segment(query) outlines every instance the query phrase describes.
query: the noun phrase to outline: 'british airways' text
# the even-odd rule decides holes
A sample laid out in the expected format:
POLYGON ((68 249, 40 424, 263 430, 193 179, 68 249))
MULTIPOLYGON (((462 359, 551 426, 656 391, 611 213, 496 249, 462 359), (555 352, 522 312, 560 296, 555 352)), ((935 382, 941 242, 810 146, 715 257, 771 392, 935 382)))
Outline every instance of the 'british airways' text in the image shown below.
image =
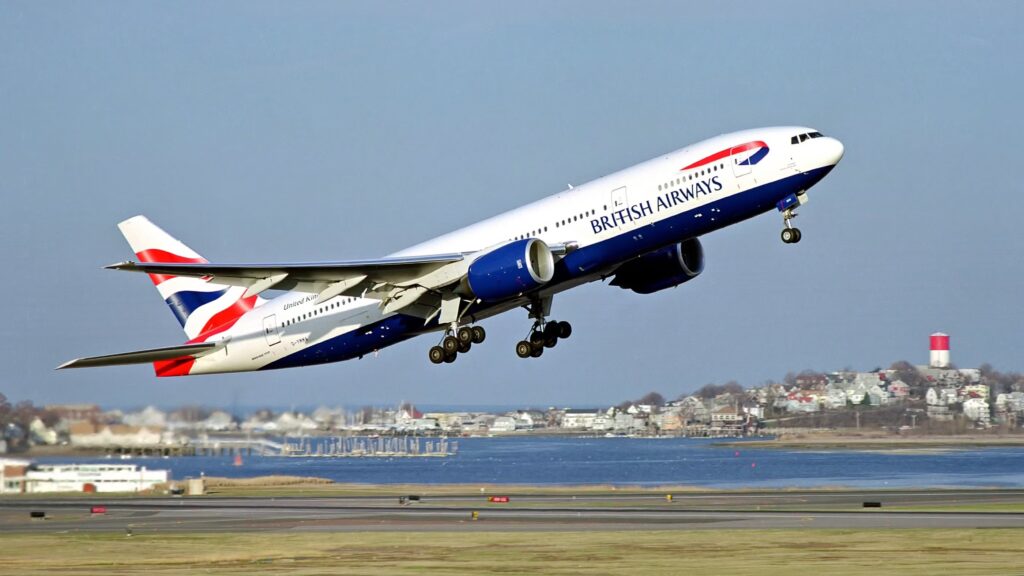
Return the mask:
POLYGON ((634 221, 661 211, 668 210, 680 204, 721 190, 723 186, 718 175, 695 183, 688 187, 670 191, 660 195, 654 202, 647 200, 613 211, 606 215, 589 220, 594 233, 598 234, 606 230, 617 228, 625 223, 634 221))

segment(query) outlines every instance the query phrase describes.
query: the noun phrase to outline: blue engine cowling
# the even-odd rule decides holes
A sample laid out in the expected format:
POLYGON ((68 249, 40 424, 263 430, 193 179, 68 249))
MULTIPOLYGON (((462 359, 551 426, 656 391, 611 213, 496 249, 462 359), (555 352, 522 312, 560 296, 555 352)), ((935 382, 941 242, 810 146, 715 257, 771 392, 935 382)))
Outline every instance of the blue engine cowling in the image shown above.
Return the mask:
POLYGON ((694 278, 702 272, 704 267, 704 259, 702 247, 698 239, 694 238, 651 252, 620 266, 616 272, 611 284, 642 294, 648 294, 676 286, 694 278))
POLYGON ((495 249, 477 258, 468 268, 467 281, 470 289, 475 296, 485 301, 499 301, 516 297, 523 293, 539 287, 550 281, 554 273, 554 259, 550 249, 542 240, 530 238, 512 242, 495 249))

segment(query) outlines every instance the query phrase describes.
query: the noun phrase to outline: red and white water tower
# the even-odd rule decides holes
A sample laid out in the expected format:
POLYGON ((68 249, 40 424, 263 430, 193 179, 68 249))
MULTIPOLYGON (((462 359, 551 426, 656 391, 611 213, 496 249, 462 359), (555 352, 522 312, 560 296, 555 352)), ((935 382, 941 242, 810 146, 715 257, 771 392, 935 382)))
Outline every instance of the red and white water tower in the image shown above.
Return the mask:
POLYGON ((950 336, 944 333, 938 332, 930 335, 930 359, 929 366, 932 368, 948 368, 950 364, 950 353, 949 342, 950 336))

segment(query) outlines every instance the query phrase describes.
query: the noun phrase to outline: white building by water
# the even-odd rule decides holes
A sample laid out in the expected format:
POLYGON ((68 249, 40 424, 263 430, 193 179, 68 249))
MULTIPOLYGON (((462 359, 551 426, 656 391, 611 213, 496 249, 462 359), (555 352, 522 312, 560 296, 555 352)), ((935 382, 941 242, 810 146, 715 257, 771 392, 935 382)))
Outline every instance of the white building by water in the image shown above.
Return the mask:
POLYGON ((24 473, 24 492, 29 493, 52 492, 136 492, 152 489, 155 485, 168 482, 168 470, 150 470, 145 467, 131 464, 37 464, 30 466, 24 473))

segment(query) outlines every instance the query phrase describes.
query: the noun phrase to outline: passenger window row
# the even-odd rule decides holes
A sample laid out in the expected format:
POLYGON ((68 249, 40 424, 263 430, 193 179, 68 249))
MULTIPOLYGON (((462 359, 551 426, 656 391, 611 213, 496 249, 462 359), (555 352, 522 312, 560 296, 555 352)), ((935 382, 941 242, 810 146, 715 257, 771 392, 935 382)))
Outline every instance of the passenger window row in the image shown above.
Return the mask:
POLYGON ((667 190, 675 186, 678 186, 688 181, 692 181, 693 179, 702 177, 707 174, 710 174, 719 170, 724 169, 724 163, 719 163, 708 168, 702 169, 699 171, 695 170, 688 174, 681 177, 658 186, 658 191, 667 190))
POLYGON ((339 308, 347 304, 354 302, 357 298, 352 297, 348 298, 345 298, 317 308, 310 312, 302 314, 294 318, 287 320, 282 323, 282 327, 292 325, 324 313, 330 310, 339 308))
MULTIPOLYGON (((591 209, 573 216, 554 222, 554 227, 557 228, 579 221, 596 214, 597 210, 595 209, 591 209)), ((548 227, 544 226, 535 230, 509 238, 509 241, 521 240, 526 238, 535 237, 543 233, 548 231, 548 227)), ((607 206, 604 207, 607 211, 607 206)))

